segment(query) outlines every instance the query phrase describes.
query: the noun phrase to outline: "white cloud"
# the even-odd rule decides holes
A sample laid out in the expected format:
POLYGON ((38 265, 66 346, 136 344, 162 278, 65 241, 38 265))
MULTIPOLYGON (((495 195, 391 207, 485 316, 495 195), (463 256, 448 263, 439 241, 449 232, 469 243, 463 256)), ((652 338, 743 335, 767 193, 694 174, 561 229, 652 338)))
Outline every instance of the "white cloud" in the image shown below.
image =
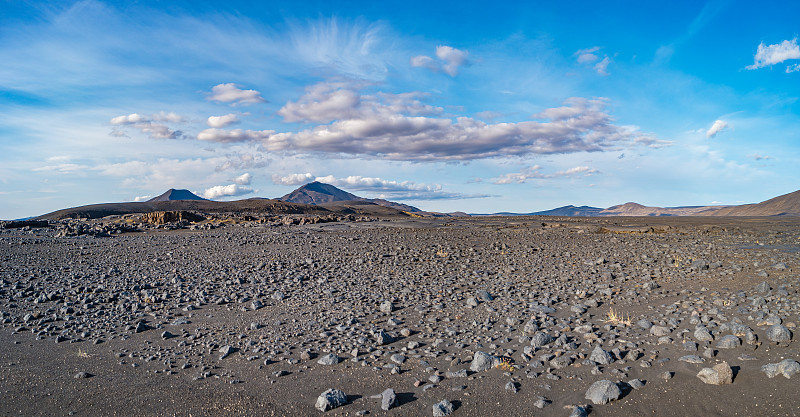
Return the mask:
POLYGON ((210 128, 202 131, 197 135, 197 139, 203 141, 209 141, 223 143, 246 142, 259 141, 268 139, 276 131, 270 130, 259 131, 236 129, 230 130, 226 130, 214 128, 210 128))
POLYGON ((221 128, 229 125, 235 123, 239 122, 238 115, 231 113, 221 116, 212 116, 208 117, 207 122, 208 126, 215 128, 221 128))
MULTIPOLYGON (((752 70, 780 63, 790 59, 800 59, 800 47, 797 43, 797 38, 790 40, 785 40, 778 44, 766 45, 763 42, 759 44, 754 60, 754 64, 746 67, 746 69, 752 70)), ((791 72, 788 67, 786 72, 791 72)))
POLYGON ((211 187, 207 189, 202 193, 201 197, 208 199, 216 199, 221 197, 245 195, 253 192, 252 188, 236 184, 230 184, 228 185, 220 185, 211 187))
POLYGON ((308 121, 325 123, 329 121, 357 117, 359 111, 360 95, 356 92, 347 88, 341 83, 319 83, 306 89, 306 94, 296 102, 289 102, 277 112, 288 122, 308 121))
MULTIPOLYGON (((163 122, 178 123, 183 122, 184 118, 174 113, 169 113, 161 112, 153 115, 147 116, 136 113, 114 117, 110 120, 110 124, 116 126, 129 126, 139 130, 143 133, 154 139, 175 139, 183 137, 183 133, 179 130, 174 130, 164 124, 155 122, 163 122)), ((110 135, 116 137, 125 137, 125 133, 116 128, 111 131, 110 135)))
POLYGON ((373 118, 383 116, 391 116, 399 113, 413 115, 433 115, 442 113, 442 108, 424 104, 419 100, 427 95, 418 92, 395 94, 384 93, 380 92, 374 95, 362 95, 356 90, 365 84, 341 82, 323 82, 306 88, 306 93, 297 102, 288 102, 278 112, 286 122, 313 122, 326 123, 337 120, 373 118))
POLYGON ((423 67, 435 72, 444 72, 452 77, 456 76, 460 67, 469 65, 468 55, 467 51, 461 50, 448 46, 443 45, 437 47, 435 53, 438 61, 428 56, 423 55, 415 56, 410 59, 411 66, 416 67, 423 67))
POLYGON ((250 184, 252 179, 252 175, 249 173, 244 173, 234 179, 234 183, 238 184, 239 185, 248 185, 250 184))
POLYGON ((787 66, 786 71, 786 73, 790 73, 800 71, 800 64, 795 64, 787 66))
POLYGON ((132 114, 114 117, 109 121, 113 125, 119 125, 128 124, 139 123, 147 121, 146 117, 133 112, 132 114))
POLYGON ((579 166, 560 171, 550 174, 545 174, 540 171, 542 167, 538 165, 534 165, 523 169, 519 172, 513 173, 508 173, 492 179, 493 184, 503 185, 515 183, 519 184, 524 183, 531 179, 550 179, 564 177, 574 176, 578 175, 589 176, 599 172, 598 170, 587 166, 579 166))
POLYGON ((302 174, 291 174, 286 176, 282 176, 275 174, 272 177, 273 183, 280 185, 302 185, 313 181, 315 177, 310 173, 306 173, 302 174))
POLYGON ((134 202, 143 202, 148 200, 152 198, 152 196, 148 195, 144 195, 146 196, 137 196, 134 198, 134 202))
POLYGON ((212 87, 212 94, 208 95, 208 100, 230 103, 233 105, 247 105, 265 102, 267 101, 261 97, 259 92, 255 90, 247 90, 239 89, 237 85, 233 83, 223 83, 212 87))
POLYGON ((587 166, 577 166, 563 171, 559 171, 553 174, 555 176, 567 176, 580 174, 584 174, 587 176, 600 172, 598 170, 591 168, 587 166))
POLYGON ((729 127, 728 123, 724 121, 720 120, 716 120, 706 133, 706 137, 708 138, 712 138, 714 137, 723 130, 729 127))

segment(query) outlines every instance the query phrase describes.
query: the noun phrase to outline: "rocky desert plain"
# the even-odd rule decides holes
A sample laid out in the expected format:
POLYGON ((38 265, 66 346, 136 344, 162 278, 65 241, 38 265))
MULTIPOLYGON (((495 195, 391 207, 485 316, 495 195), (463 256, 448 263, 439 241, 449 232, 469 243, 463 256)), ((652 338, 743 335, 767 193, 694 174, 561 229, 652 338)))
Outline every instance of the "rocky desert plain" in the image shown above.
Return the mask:
POLYGON ((363 202, 325 208, 264 200, 245 203, 249 209, 223 213, 171 201, 149 203, 147 212, 103 215, 58 213, 38 219, 3 223, 0 236, 0 415, 348 416, 365 415, 410 416, 642 416, 797 416, 800 412, 800 354, 796 337, 800 308, 800 216, 728 217, 597 217, 424 215, 363 202))

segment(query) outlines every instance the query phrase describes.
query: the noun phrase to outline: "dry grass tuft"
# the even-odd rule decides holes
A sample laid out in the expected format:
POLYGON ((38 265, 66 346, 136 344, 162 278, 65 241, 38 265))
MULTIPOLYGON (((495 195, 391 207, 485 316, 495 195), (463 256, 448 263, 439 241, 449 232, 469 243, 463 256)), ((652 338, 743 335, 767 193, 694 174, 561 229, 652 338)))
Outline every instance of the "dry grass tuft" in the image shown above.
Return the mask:
POLYGON ((500 361, 495 367, 503 370, 509 372, 513 371, 515 369, 513 364, 513 360, 510 358, 504 357, 500 357, 499 359, 500 361))
POLYGON ((612 307, 607 314, 605 322, 610 323, 616 325, 623 325, 627 327, 631 326, 632 324, 630 317, 617 312, 612 307))

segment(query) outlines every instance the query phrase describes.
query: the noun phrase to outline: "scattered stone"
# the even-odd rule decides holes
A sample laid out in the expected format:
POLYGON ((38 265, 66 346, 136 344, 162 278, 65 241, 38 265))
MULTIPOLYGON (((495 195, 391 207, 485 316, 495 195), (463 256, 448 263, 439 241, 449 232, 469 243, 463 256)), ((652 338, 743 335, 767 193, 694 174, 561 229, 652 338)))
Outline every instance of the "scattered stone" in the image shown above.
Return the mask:
POLYGON ((696 355, 687 355, 680 358, 678 359, 681 361, 694 364, 704 363, 705 361, 704 359, 696 355))
POLYGON ((552 401, 543 396, 539 396, 533 405, 538 408, 542 409, 546 406, 551 405, 552 401))
POLYGON ((375 336, 377 345, 380 346, 392 343, 394 340, 394 338, 381 329, 377 332, 375 336))
POLYGON ((234 353, 237 349, 229 345, 227 345, 219 349, 220 354, 222 355, 218 359, 222 360, 229 356, 230 354, 234 353))
POLYGON ((319 396, 314 407, 323 412, 339 407, 347 403, 347 397, 343 391, 336 389, 328 389, 319 396))
POLYGON ((588 412, 586 408, 582 406, 571 406, 566 408, 571 408, 571 411, 569 417, 588 417, 588 412))
POLYGON ((771 341, 776 343, 780 343, 789 342, 792 338, 792 333, 789 329, 784 326, 780 324, 776 324, 769 327, 767 331, 767 339, 771 341))
POLYGON ((695 330, 694 335, 695 339, 701 342, 712 342, 714 339, 713 335, 710 332, 705 326, 700 326, 695 330))
POLYGON ((707 384, 714 385, 724 385, 733 383, 733 373, 731 368, 726 361, 716 365, 712 368, 702 368, 696 376, 702 381, 707 384))
POLYGON ((398 406, 399 404, 395 391, 392 388, 388 388, 381 393, 381 410, 387 411, 392 408, 398 406))
POLYGON ((607 351, 603 350, 600 346, 596 346, 593 350, 589 358, 591 360, 601 365, 606 365, 611 364, 614 360, 612 356, 607 351))
POLYGON ((486 353, 477 350, 474 354, 473 359, 470 365, 470 370, 474 372, 481 372, 490 369, 495 366, 495 362, 500 360, 495 357, 486 353))
POLYGON ((719 339, 716 344, 716 347, 722 349, 732 349, 741 346, 741 340, 737 336, 733 335, 726 335, 719 339))
POLYGON ((670 329, 666 327, 657 325, 653 325, 649 330, 651 335, 661 337, 666 336, 671 333, 670 329))
POLYGON ((80 372, 75 375, 74 376, 75 379, 80 379, 89 378, 93 376, 95 376, 94 375, 87 372, 80 372))
POLYGON ((514 393, 516 393, 518 392, 518 388, 516 384, 512 381, 510 381, 506 383, 505 388, 506 391, 510 391, 514 393))
POLYGON ((386 313, 391 313, 394 309, 394 307, 391 301, 385 300, 387 301, 383 301, 380 305, 380 311, 386 313))
POLYGON ((452 414, 454 410, 454 406, 449 400, 443 400, 437 403, 432 406, 433 413, 433 417, 444 417, 448 416, 452 414))
POLYGON ((317 362, 317 363, 321 365, 333 365, 338 364, 341 360, 341 358, 336 355, 332 353, 320 357, 317 362))
POLYGON ((633 379, 627 382, 630 387, 637 390, 642 388, 645 386, 645 382, 638 379, 633 379))
POLYGON ((768 378, 772 378, 778 375, 782 375, 789 380, 794 375, 800 372, 800 363, 792 359, 785 359, 778 363, 773 363, 767 364, 761 367, 761 370, 766 374, 768 378))
POLYGON ((618 385, 611 381, 607 380, 601 380, 593 383, 586 392, 585 397, 587 399, 598 405, 605 404, 611 401, 619 399, 622 393, 618 385))

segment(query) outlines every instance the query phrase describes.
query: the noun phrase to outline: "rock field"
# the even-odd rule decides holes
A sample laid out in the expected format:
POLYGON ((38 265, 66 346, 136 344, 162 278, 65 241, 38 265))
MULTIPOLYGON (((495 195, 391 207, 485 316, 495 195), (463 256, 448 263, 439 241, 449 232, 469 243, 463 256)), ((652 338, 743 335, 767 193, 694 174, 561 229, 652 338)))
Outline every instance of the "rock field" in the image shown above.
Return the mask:
POLYGON ((800 218, 618 218, 476 217, 423 219, 331 219, 327 222, 239 221, 208 227, 141 228, 70 222, 33 223, 0 231, 0 415, 353 415, 438 416, 796 415, 800 404, 800 354, 797 325, 800 315, 800 218))

